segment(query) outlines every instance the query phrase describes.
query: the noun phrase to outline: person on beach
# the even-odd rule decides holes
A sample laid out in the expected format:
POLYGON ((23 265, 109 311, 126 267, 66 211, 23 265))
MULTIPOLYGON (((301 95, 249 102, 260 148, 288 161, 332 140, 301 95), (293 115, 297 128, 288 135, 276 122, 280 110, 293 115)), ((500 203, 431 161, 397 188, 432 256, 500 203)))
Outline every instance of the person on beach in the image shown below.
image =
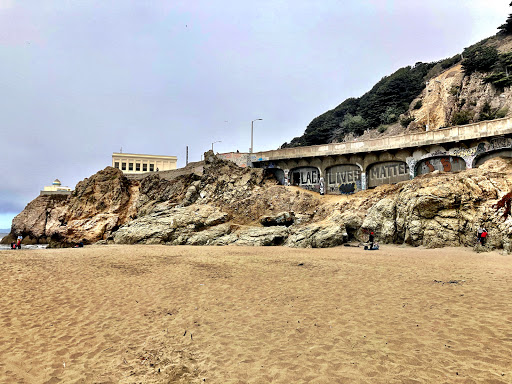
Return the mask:
POLYGON ((22 238, 18 237, 16 247, 19 249, 21 249, 21 239, 22 238))
POLYGON ((374 232, 371 232, 369 236, 369 249, 372 250, 374 245, 374 232))
POLYGON ((483 232, 483 228, 481 227, 479 227, 477 231, 477 243, 481 243, 481 236, 483 232))
POLYGON ((483 247, 485 245, 487 234, 488 234, 486 229, 484 228, 482 228, 482 232, 480 238, 480 243, 483 247))

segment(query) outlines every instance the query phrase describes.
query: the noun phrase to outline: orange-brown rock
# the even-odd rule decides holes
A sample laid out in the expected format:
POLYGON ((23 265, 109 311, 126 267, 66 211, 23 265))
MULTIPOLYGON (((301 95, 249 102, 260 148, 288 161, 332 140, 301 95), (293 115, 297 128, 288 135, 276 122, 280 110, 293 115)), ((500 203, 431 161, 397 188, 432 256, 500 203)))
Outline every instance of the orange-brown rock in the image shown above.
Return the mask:
POLYGON ((169 180, 156 173, 139 180, 129 180, 118 170, 110 167, 79 183, 71 196, 66 198, 38 197, 13 221, 11 236, 20 234, 34 241, 49 241, 56 245, 70 245, 80 241, 90 243, 98 241, 122 243, 241 245, 285 245, 295 247, 328 247, 342 244, 345 232, 350 240, 365 241, 369 231, 376 232, 377 241, 431 247, 454 246, 474 246, 477 227, 485 226, 489 232, 488 247, 512 250, 512 216, 503 218, 504 208, 498 209, 494 205, 512 189, 512 159, 494 158, 478 168, 455 173, 434 172, 396 185, 387 185, 345 196, 323 196, 294 187, 281 186, 261 169, 241 168, 208 152, 205 156, 204 172, 202 176, 193 173, 180 175, 169 180), (260 223, 263 218, 281 217, 284 211, 293 221, 266 227, 260 223))

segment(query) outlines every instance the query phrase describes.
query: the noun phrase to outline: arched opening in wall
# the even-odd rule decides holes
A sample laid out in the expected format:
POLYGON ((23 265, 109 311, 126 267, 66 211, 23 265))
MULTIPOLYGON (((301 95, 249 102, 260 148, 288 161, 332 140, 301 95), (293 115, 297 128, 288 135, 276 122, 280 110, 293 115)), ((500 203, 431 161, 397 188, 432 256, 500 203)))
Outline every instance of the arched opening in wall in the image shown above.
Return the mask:
POLYGON ((290 170, 290 181, 291 185, 295 185, 308 190, 319 192, 320 190, 320 172, 318 168, 314 167, 298 167, 290 170))
POLYGON ((362 170, 358 165, 352 164, 346 164, 342 165, 335 165, 326 169, 326 178, 327 194, 349 194, 354 193, 362 189, 361 176, 362 170))
POLYGON ((511 158, 512 158, 512 149, 508 148, 510 149, 503 149, 490 152, 484 153, 477 157, 475 159, 473 163, 473 168, 479 167, 481 165, 486 162, 486 161, 496 157, 511 158))
POLYGON ((438 156, 421 160, 417 163, 415 171, 415 175, 427 174, 437 170, 444 172, 456 172, 461 171, 466 169, 466 163, 462 158, 454 156, 438 156))
POLYGON ((407 163, 400 161, 388 161, 386 162, 374 163, 369 166, 367 172, 368 188, 374 188, 380 185, 387 184, 394 184, 402 181, 406 181, 410 179, 410 172, 407 163))
POLYGON ((265 175, 271 175, 278 181, 279 185, 284 185, 285 183, 285 177, 284 172, 282 169, 276 168, 266 168, 264 171, 265 175))

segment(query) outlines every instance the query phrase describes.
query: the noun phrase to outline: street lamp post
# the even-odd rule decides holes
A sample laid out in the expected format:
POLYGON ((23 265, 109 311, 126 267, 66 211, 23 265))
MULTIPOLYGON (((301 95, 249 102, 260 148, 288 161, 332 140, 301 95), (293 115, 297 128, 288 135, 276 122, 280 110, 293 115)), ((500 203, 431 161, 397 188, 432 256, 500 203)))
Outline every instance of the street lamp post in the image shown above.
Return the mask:
POLYGON ((219 143, 222 141, 215 141, 213 142, 212 143, 212 152, 214 148, 215 147, 213 147, 215 143, 219 143))
POLYGON ((251 125, 251 142, 250 153, 253 153, 253 125, 254 121, 262 120, 264 119, 259 118, 258 119, 252 120, 251 125))

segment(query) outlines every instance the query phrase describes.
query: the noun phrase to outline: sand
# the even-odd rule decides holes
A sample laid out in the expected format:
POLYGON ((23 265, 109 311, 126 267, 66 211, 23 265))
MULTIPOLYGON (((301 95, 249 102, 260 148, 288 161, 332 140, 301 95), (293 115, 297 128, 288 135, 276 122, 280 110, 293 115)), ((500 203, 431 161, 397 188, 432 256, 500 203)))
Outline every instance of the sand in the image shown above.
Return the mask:
POLYGON ((77 249, 0 251, 0 383, 381 383, 512 383, 512 256, 504 256, 496 252, 476 254, 471 249, 449 248, 432 250, 384 245, 378 252, 346 247, 328 249, 290 249, 283 247, 179 247, 147 246, 93 246, 77 249))

